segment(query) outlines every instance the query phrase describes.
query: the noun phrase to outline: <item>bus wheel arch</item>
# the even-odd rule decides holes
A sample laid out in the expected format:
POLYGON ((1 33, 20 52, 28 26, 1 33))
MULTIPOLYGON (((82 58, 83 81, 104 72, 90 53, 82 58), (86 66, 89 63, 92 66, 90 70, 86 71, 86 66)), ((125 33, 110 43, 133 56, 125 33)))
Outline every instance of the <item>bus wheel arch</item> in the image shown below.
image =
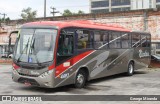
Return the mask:
POLYGON ((127 67, 127 74, 126 72, 127 76, 132 76, 134 74, 135 66, 134 60, 130 60, 127 67))
POLYGON ((79 68, 76 72, 75 76, 75 80, 74 83, 76 88, 83 88, 86 84, 87 80, 88 82, 89 76, 89 71, 87 67, 83 67, 79 68))

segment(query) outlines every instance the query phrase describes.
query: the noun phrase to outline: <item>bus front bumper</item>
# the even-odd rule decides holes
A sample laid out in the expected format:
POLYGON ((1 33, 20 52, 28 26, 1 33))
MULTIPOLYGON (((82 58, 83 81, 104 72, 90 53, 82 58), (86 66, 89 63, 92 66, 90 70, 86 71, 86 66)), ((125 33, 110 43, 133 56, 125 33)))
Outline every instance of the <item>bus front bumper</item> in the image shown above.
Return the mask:
POLYGON ((45 72, 37 77, 33 77, 24 75, 21 75, 17 72, 18 71, 13 69, 12 73, 12 77, 13 81, 21 83, 28 85, 41 87, 50 88, 54 88, 54 71, 56 70, 53 69, 46 72, 45 72))

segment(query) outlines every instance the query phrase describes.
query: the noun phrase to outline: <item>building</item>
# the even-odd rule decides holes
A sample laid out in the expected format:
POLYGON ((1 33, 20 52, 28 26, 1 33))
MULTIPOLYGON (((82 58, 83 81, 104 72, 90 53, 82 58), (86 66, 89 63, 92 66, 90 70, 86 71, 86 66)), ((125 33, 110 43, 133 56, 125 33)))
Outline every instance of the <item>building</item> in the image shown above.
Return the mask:
MULTIPOLYGON (((9 32, 8 32, 3 28, 4 29, 0 28, 0 59, 6 57, 8 55, 8 51, 9 39, 9 32)), ((12 38, 11 43, 10 51, 13 52, 14 47, 17 35, 15 34, 16 35, 11 35, 11 40, 12 38)))
POLYGON ((124 11, 136 10, 143 9, 151 9, 151 8, 153 9, 160 8, 160 0, 90 0, 90 12, 93 13, 105 13, 109 12, 124 11))

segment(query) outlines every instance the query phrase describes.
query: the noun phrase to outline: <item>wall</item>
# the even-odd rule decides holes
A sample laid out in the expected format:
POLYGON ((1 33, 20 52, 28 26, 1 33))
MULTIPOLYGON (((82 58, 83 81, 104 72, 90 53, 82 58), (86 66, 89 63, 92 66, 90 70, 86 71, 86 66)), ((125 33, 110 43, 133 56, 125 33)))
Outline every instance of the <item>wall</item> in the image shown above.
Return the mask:
MULTIPOLYGON (((66 16, 52 17, 48 17, 44 19, 45 18, 37 18, 33 21, 44 21, 42 20, 49 21, 60 21, 77 20, 89 20, 97 22, 105 23, 110 24, 118 24, 124 27, 133 31, 143 31, 150 32, 152 36, 152 41, 155 42, 160 42, 160 10, 154 10, 150 9, 148 10, 138 10, 123 12, 114 12, 110 13, 96 14, 86 14, 82 15, 66 16)), ((22 19, 20 20, 13 20, 8 24, 14 26, 15 26, 15 29, 18 25, 18 27, 24 23, 29 22, 31 21, 23 21, 22 19)), ((8 30, 9 32, 9 29, 8 30)))
MULTIPOLYGON (((45 18, 37 18, 33 21, 62 21, 79 20, 89 20, 91 21, 104 23, 111 24, 117 24, 122 26, 133 31, 143 31, 150 32, 152 36, 152 42, 160 42, 160 10, 133 10, 135 11, 119 12, 106 13, 100 14, 86 14, 82 15, 66 16, 52 17, 48 17, 44 19, 45 18)), ((23 24, 27 22, 32 22, 30 21, 25 21, 21 19, 19 20, 13 20, 8 23, 7 26, 2 26, 4 27, 0 28, 0 32, 4 32, 6 31, 9 32, 5 34, 5 37, 8 37, 10 31, 16 30, 23 24)), ((0 38, 4 37, 4 35, 2 36, 1 34, 0 38)), ((14 36, 14 42, 16 37, 17 36, 14 36)))

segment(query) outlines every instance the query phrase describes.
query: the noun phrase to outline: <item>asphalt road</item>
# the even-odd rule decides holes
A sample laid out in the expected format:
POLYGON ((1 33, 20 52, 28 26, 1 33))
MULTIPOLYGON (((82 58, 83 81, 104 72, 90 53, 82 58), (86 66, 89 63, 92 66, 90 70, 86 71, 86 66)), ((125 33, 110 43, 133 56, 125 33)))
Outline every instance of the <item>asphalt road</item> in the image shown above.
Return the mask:
MULTIPOLYGON (((141 69, 135 72, 134 76, 129 77, 122 74, 111 76, 99 79, 88 82, 87 87, 83 89, 76 89, 71 85, 53 89, 42 88, 29 86, 13 82, 11 76, 11 71, 12 69, 10 65, 0 65, 0 95, 160 95, 160 69, 141 69)), ((119 102, 118 103, 126 104, 134 104, 132 103, 139 104, 143 103, 146 104, 150 104, 151 102, 121 102, 123 101, 119 102)), ((70 102, 67 101, 63 102, 54 102, 54 104, 59 103, 67 104, 66 103, 72 104, 79 103, 79 104, 82 102, 70 102)), ((106 104, 106 102, 95 101, 93 102, 87 102, 89 103, 104 104, 102 103, 106 104)), ((116 104, 117 102, 112 101, 108 104, 116 104)), ((9 104, 6 102, 0 102, 0 104, 9 104)), ((45 102, 48 104, 53 104, 53 102, 45 102)), ((153 104, 157 104, 160 102, 153 102, 151 103, 153 104)), ((24 102, 22 103, 29 104, 30 104, 30 102, 24 102)), ((36 102, 32 102, 33 104, 37 104, 36 102)), ((41 103, 43 102, 38 102, 41 103)))

